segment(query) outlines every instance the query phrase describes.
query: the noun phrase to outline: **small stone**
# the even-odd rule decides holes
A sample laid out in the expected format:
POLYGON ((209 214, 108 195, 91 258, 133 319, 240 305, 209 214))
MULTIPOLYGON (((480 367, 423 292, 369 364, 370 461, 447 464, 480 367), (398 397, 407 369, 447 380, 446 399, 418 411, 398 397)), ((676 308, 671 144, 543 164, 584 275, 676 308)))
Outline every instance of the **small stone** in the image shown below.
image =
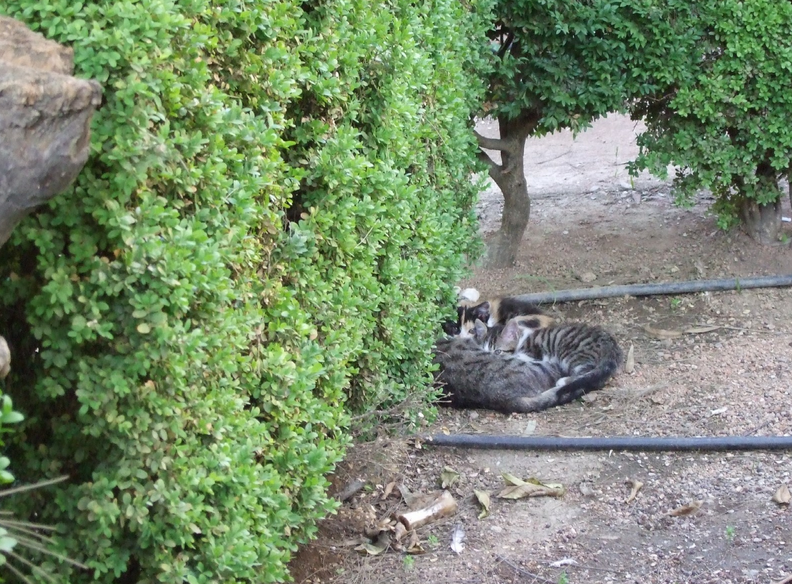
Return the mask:
POLYGON ((589 283, 595 281, 597 278, 596 274, 595 274, 591 272, 585 272, 577 275, 578 279, 585 283, 589 283))

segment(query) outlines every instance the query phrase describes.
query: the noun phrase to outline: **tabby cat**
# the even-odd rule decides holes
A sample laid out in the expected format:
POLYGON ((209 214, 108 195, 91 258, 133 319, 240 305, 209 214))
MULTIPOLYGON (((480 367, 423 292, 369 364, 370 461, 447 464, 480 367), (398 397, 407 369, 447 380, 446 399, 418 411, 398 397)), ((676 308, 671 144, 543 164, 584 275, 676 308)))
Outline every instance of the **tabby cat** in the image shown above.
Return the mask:
POLYGON ((521 353, 496 352, 482 347, 489 332, 481 321, 476 321, 474 337, 445 337, 436 342, 434 361, 441 366, 436 378, 442 385, 450 406, 461 408, 484 408, 506 413, 534 412, 567 403, 581 396, 583 391, 565 385, 569 373, 560 361, 546 360, 531 360, 521 353))
POLYGON ((614 337, 605 329, 580 323, 571 323, 538 328, 523 318, 511 319, 505 326, 498 325, 475 337, 484 350, 500 354, 513 354, 531 364, 538 362, 553 364, 572 379, 563 380, 564 387, 569 394, 581 394, 601 389, 622 363, 623 353, 614 337))

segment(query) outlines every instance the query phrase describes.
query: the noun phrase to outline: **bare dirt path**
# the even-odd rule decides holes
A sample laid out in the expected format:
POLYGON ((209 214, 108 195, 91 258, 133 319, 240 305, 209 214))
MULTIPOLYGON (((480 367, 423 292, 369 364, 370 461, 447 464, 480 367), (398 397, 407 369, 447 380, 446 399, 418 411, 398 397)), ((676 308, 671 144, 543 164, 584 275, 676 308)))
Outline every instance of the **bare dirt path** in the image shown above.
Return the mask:
MULTIPOLYGON (((350 479, 363 476, 372 486, 343 506, 338 515, 323 523, 320 539, 298 553, 292 568, 297 582, 368 583, 651 583, 777 583, 792 575, 792 509, 771 499, 781 485, 792 487, 792 454, 785 452, 712 453, 528 452, 417 448, 410 439, 385 438, 354 448, 336 480, 341 488, 350 479), (407 556, 392 550, 365 556, 347 546, 372 520, 404 507, 396 492, 383 500, 386 484, 395 481, 418 493, 436 490, 444 466, 461 474, 451 491, 460 504, 457 515, 418 529, 424 554, 407 556), (502 472, 564 484, 563 497, 504 500, 493 497, 503 486, 502 472), (474 489, 493 493, 490 515, 480 520, 474 489), (458 555, 449 546, 455 525, 465 528, 465 549, 458 555), (668 512, 690 503, 701 505, 691 515, 671 516, 668 512), (631 480, 644 484, 635 498, 627 503, 631 480)), ((504 416, 493 412, 444 410, 427 432, 570 436, 711 436, 792 434, 792 290, 778 289, 645 298, 624 298, 556 305, 550 311, 561 320, 583 320, 608 327, 626 349, 634 347, 635 372, 619 374, 607 388, 583 401, 533 415, 504 416), (673 338, 657 335, 657 328, 681 333, 673 338), (712 331, 680 334, 691 327, 712 331)), ((477 269, 460 285, 477 287, 485 297, 587 286, 792 273, 792 251, 788 245, 761 247, 739 232, 721 233, 708 213, 706 196, 693 209, 674 208, 667 184, 647 176, 631 183, 624 164, 635 155, 633 122, 613 115, 573 141, 568 132, 529 142, 525 155, 533 203, 532 218, 514 269, 496 271, 477 269)), ((481 197, 482 228, 485 234, 497 229, 500 202, 492 190, 481 197)))

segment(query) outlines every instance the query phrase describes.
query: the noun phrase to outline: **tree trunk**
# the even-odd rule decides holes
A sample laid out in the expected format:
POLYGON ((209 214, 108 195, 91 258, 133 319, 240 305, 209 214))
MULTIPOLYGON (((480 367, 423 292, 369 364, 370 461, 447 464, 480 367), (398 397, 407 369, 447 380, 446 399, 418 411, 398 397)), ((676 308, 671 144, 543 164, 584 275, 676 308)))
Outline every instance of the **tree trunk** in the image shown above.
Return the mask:
POLYGON ((758 165, 757 171, 762 189, 775 195, 772 202, 759 205, 755 199, 744 199, 740 204, 740 216, 743 227, 749 236, 760 243, 767 245, 778 244, 782 222, 781 199, 781 192, 778 186, 778 178, 777 173, 768 162, 764 161, 758 165))
POLYGON ((537 115, 525 114, 513 120, 498 117, 500 139, 488 139, 478 135, 481 148, 500 150, 502 161, 500 165, 496 164, 482 151, 482 158, 489 163, 489 174, 501 190, 504 197, 504 204, 501 227, 488 245, 487 256, 487 266, 497 268, 509 267, 514 264, 521 241, 530 218, 530 198, 528 194, 524 170, 524 156, 525 140, 534 131, 538 119, 537 115))
POLYGON ((769 245, 778 243, 782 223, 781 202, 780 197, 774 202, 760 205, 754 199, 746 199, 742 201, 740 208, 740 215, 743 227, 750 237, 762 244, 769 245))

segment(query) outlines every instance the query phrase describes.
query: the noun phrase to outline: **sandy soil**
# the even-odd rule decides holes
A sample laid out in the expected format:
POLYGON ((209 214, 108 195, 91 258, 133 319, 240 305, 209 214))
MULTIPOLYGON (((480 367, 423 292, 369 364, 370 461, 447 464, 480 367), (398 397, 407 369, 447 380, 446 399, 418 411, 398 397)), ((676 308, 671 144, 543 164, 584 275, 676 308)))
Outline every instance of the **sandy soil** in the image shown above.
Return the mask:
MULTIPOLYGON (((792 487, 792 455, 788 452, 669 453, 506 451, 419 447, 414 440, 389 437, 354 447, 334 479, 339 489, 358 476, 369 484, 321 526, 319 540, 302 549, 291 566, 296 582, 309 583, 605 583, 784 583, 792 573, 792 509, 771 499, 780 486, 792 487), (397 491, 383 499, 387 483, 399 482, 418 494, 434 491, 445 466, 461 474, 450 490, 459 503, 458 513, 417 530, 425 553, 411 557, 390 549, 375 556, 362 554, 349 545, 373 521, 406 508, 397 491), (564 485, 565 495, 510 501, 493 496, 503 488, 502 472, 564 485), (480 519, 474 489, 492 493, 490 516, 480 519), (465 548, 459 555, 450 549, 451 535, 458 524, 465 529, 465 548), (671 517, 669 511, 700 501, 697 512, 671 517), (633 501, 627 502, 632 480, 644 484, 633 501)), ((792 434, 792 291, 784 288, 667 297, 622 298, 557 305, 549 311, 562 320, 583 320, 608 327, 626 350, 634 346, 635 372, 621 373, 604 389, 581 401, 534 415, 503 415, 490 412, 444 410, 426 432, 567 436, 719 436, 792 434), (661 338, 655 329, 682 332, 692 327, 714 331, 661 338)), ((668 184, 646 176, 631 183, 624 164, 635 155, 635 125, 615 115, 574 139, 567 132, 528 142, 526 171, 533 200, 531 222, 514 269, 493 271, 478 268, 460 285, 477 287, 485 297, 600 285, 792 274, 792 252, 788 244, 762 248, 739 232, 721 233, 707 210, 710 201, 704 195, 692 209, 674 208, 668 184)), ((497 229, 501 204, 494 188, 483 195, 479 210, 484 234, 497 229)))

